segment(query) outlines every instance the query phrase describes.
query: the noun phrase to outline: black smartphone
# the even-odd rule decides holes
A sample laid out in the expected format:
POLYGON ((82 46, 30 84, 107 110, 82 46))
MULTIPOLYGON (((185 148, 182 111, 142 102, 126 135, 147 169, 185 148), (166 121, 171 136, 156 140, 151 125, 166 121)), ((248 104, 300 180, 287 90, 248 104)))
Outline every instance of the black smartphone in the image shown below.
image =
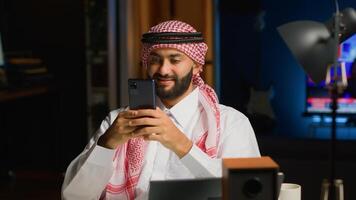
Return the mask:
POLYGON ((128 79, 129 104, 130 109, 134 110, 141 109, 156 109, 156 98, 155 85, 155 81, 152 79, 128 79))

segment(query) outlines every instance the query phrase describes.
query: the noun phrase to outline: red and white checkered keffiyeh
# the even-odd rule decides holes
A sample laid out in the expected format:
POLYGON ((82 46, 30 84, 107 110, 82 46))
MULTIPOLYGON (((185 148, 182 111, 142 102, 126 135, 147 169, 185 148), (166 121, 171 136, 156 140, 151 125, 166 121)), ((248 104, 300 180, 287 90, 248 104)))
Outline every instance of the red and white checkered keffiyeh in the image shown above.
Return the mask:
MULTIPOLYGON (((144 157, 144 150, 146 146, 146 142, 140 138, 130 139, 126 144, 119 147, 114 158, 114 165, 115 167, 113 175, 104 192, 101 199, 118 199, 124 197, 127 199, 135 199, 135 190, 142 168, 144 157)), ((217 154, 217 147, 220 135, 220 114, 218 106, 218 99, 216 94, 212 88, 204 83, 203 79, 198 75, 193 76, 193 84, 199 88, 199 100, 206 115, 205 122, 201 123, 207 126, 203 130, 208 130, 203 133, 193 133, 194 138, 199 138, 195 141, 193 141, 197 146, 211 157, 215 158, 217 154)), ((142 57, 143 65, 147 68, 147 61, 151 51, 160 48, 174 48, 184 53, 201 66, 203 66, 205 62, 205 57, 208 47, 203 41, 199 43, 162 44, 153 44, 143 43, 142 57)), ((186 23, 179 21, 173 20, 161 23, 153 27, 149 31, 150 33, 171 32, 197 32, 193 27, 186 23)))

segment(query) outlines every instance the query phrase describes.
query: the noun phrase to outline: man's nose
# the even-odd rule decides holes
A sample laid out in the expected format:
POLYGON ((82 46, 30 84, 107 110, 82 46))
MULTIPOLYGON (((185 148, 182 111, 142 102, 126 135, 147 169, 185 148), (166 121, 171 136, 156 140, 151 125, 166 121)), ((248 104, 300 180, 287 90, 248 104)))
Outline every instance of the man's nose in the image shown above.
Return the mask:
POLYGON ((169 73, 171 69, 171 64, 168 60, 164 60, 161 65, 159 69, 159 72, 164 75, 165 74, 169 74, 169 73))

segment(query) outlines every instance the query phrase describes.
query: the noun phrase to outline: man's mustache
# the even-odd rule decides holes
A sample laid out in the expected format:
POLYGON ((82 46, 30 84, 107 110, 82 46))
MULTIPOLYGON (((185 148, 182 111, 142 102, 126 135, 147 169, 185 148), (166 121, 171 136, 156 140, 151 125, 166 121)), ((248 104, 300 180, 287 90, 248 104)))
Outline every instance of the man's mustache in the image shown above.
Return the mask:
POLYGON ((177 80, 177 76, 173 75, 162 75, 158 73, 155 73, 152 78, 155 79, 170 79, 177 80))

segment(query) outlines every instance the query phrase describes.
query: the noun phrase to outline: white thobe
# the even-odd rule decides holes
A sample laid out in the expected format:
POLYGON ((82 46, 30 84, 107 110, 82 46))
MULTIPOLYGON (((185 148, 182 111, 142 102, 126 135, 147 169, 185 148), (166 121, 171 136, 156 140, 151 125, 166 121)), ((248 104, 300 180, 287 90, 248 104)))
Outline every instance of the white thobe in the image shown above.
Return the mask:
MULTIPOLYGON (((248 118, 238 111, 230 107, 226 106, 220 104, 220 129, 221 133, 217 153, 217 158, 211 158, 195 145, 191 149, 181 160, 175 153, 166 148, 158 142, 154 141, 150 141, 145 151, 145 155, 143 166, 135 192, 136 199, 148 199, 149 180, 187 179, 209 177, 222 177, 222 171, 221 158, 242 157, 259 157, 260 155, 255 135, 248 118)), ((90 141, 83 152, 69 165, 62 187, 62 198, 68 200, 81 199, 79 200, 99 199, 102 192, 109 181, 113 171, 113 158, 116 150, 106 149, 96 144, 98 139, 109 127, 113 123, 118 113, 125 109, 118 109, 110 113, 108 117, 104 120, 96 134, 90 141)), ((170 118, 177 127, 189 138, 194 141, 193 134, 193 129, 199 118, 202 107, 198 99, 198 88, 170 109, 165 108, 159 101, 158 103, 161 108, 170 118)))

